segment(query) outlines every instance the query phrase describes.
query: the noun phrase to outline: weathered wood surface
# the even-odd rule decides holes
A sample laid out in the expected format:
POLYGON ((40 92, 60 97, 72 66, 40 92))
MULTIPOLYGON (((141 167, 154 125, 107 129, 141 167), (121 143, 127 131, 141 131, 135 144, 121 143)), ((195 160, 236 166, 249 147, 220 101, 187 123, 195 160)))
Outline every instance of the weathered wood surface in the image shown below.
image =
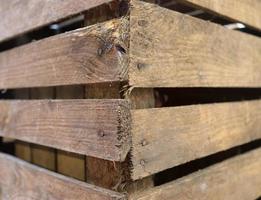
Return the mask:
POLYGON ((130 58, 129 81, 130 85, 138 87, 261 87, 261 40, 257 37, 243 33, 227 29, 219 25, 202 20, 160 7, 156 5, 133 0, 130 15, 130 58))
POLYGON ((100 24, 51 37, 0 53, 0 87, 5 89, 10 88, 35 87, 54 86, 76 84, 83 84, 101 82, 121 81, 126 79, 126 70, 127 66, 125 62, 125 53, 120 51, 119 47, 126 49, 125 44, 126 34, 121 34, 125 31, 123 27, 127 27, 127 20, 117 19, 100 24))
POLYGON ((71 152, 93 156, 114 161, 123 161, 130 149, 129 123, 129 104, 124 100, 81 100, 40 100, 18 101, 0 101, 0 135, 18 139, 24 141, 35 143, 71 152))
POLYGON ((125 199, 124 195, 111 191, 104 189, 82 182, 57 174, 33 165, 27 163, 11 156, 0 153, 0 199, 7 200, 22 199, 31 200, 36 199, 69 200, 73 199, 86 200, 106 200, 125 199))
POLYGON ((157 200, 161 199, 168 200, 184 200, 191 199, 210 200, 208 199, 217 200, 234 200, 257 199, 261 194, 261 148, 225 161, 182 178, 164 185, 155 188, 147 191, 133 198, 133 200, 157 200))
POLYGON ((177 2, 186 3, 193 6, 210 11, 227 18, 237 22, 241 22, 250 26, 258 29, 261 30, 261 1, 259 0, 238 0, 234 1, 220 0, 216 1, 202 0, 177 0, 179 1, 177 2))
POLYGON ((70 16, 80 13, 84 11, 103 4, 111 2, 113 0, 87 0, 89 1, 81 0, 65 0, 67 1, 59 0, 27 0, 26 3, 22 0, 14 0, 10 1, 2 1, 0 8, 0 19, 1 17, 0 25, 1 29, 0 34, 0 42, 23 33, 33 30, 40 27, 57 21, 70 16))
POLYGON ((181 164, 199 158, 245 143, 261 138, 261 122, 261 100, 252 101, 198 105, 175 107, 136 110, 132 110, 132 139, 133 143, 132 154, 132 162, 133 166, 132 175, 132 179, 138 179, 155 173, 181 164))

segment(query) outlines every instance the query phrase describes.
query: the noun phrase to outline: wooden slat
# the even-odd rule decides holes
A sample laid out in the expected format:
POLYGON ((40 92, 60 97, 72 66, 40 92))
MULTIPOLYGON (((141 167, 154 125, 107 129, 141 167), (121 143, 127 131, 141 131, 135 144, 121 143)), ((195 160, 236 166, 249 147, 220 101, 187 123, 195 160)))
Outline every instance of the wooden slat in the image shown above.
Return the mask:
POLYGON ((247 34, 227 29, 219 25, 169 10, 156 5, 133 0, 130 18, 130 70, 129 74, 130 84, 137 87, 261 87, 261 39, 247 34))
POLYGON ((54 22, 73 15, 77 14, 94 7, 98 6, 102 4, 111 2, 113 0, 90 0, 86 1, 80 0, 65 0, 67 1, 59 0, 27 0, 26 3, 22 0, 14 0, 10 1, 5 1, 1 2, 0 11, 0 18, 2 19, 0 22, 0 42, 7 39, 32 30, 40 27, 54 22))
POLYGON ((126 48, 120 32, 124 32, 122 24, 124 20, 117 19, 101 24, 92 26, 88 28, 84 28, 38 41, 7 51, 0 53, 0 88, 6 88, 39 87, 49 86, 92 83, 101 82, 121 81, 126 79, 126 69, 127 65, 123 62, 125 53, 119 52, 118 47, 126 48))
POLYGON ((132 133, 133 137, 132 162, 133 166, 132 175, 132 179, 138 179, 181 164, 202 157, 245 143, 261 138, 261 100, 250 101, 231 103, 225 103, 187 106, 136 110, 132 110, 132 133))
POLYGON ((261 1, 259 0, 238 0, 234 1, 220 0, 216 1, 200 0, 179 0, 179 2, 184 3, 204 9, 225 17, 234 21, 242 22, 250 26, 258 29, 261 30, 261 1))
POLYGON ((97 187, 93 186, 89 184, 72 179, 29 164, 16 158, 1 153, 0 156, 0 199, 10 200, 15 199, 25 199, 29 200, 38 199, 49 199, 58 200, 63 199, 67 200, 72 199, 87 200, 91 200, 95 199, 100 200, 112 200, 116 199, 121 200, 125 199, 124 195, 111 191, 97 187))
POLYGON ((169 200, 175 199, 176 200, 197 199, 204 200, 234 200, 257 199, 261 194, 261 148, 253 151, 230 159, 210 167, 180 179, 147 191, 134 198, 136 200, 156 200, 160 199, 169 200))
POLYGON ((27 101, 0 101, 0 135, 47 146, 71 152, 88 155, 105 159, 116 161, 123 161, 130 149, 129 122, 129 108, 127 101, 123 100, 31 100, 27 101))

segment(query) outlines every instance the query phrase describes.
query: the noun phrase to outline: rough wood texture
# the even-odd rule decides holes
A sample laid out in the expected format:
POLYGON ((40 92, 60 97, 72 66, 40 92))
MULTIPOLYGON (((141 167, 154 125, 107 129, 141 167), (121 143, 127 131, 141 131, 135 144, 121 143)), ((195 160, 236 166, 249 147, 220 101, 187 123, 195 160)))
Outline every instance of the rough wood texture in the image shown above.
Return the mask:
POLYGON ((36 199, 69 200, 73 199, 82 200, 95 200, 93 199, 102 200, 121 200, 125 199, 124 195, 111 191, 104 189, 60 175, 38 167, 32 165, 18 159, 1 153, 0 156, 0 199, 7 200, 22 199, 31 200, 36 199))
MULTIPOLYGON (((58 150, 57 153, 57 172, 80 180, 85 181, 86 177, 85 168, 85 156, 83 155, 76 154, 69 152, 58 150)), ((84 96, 84 87, 80 85, 81 86, 64 86, 56 87, 56 99, 82 99, 84 96)))
POLYGON ((208 199, 217 200, 234 200, 257 199, 261 194, 261 148, 253 151, 230 159, 205 169, 172 182, 147 191, 133 198, 133 200, 157 200, 161 199, 168 200, 184 200, 191 199, 210 200, 208 199))
POLYGON ((132 110, 132 132, 133 138, 132 161, 133 165, 132 178, 138 179, 174 166, 230 148, 257 139, 261 138, 260 130, 261 126, 260 122, 261 118, 261 100, 250 101, 231 103, 225 103, 174 107, 136 110, 132 110))
POLYGON ((125 45, 127 38, 126 30, 129 22, 125 19, 117 19, 100 24, 51 37, 0 53, 0 88, 44 87, 45 86, 52 86, 76 84, 83 84, 101 82, 108 82, 125 80, 127 67, 125 54, 121 49, 127 49, 125 45))
POLYGON ((129 123, 129 104, 124 100, 32 100, 28 101, 0 101, 0 135, 14 138, 63 150, 76 153, 88 155, 105 159, 117 161, 123 161, 130 149, 129 123))
POLYGON ((225 17, 234 21, 239 21, 250 26, 258 29, 261 30, 261 1, 259 0, 238 0, 234 1, 220 0, 216 1, 202 0, 178 0, 179 2, 184 3, 204 9, 208 10, 217 14, 225 17))
POLYGON ((132 7, 130 15, 130 68, 129 73, 130 85, 137 87, 261 87, 261 72, 260 68, 261 58, 261 42, 260 38, 243 33, 227 29, 219 25, 191 17, 177 12, 162 8, 156 5, 134 0, 132 3, 132 7))
POLYGON ((94 7, 98 6, 102 4, 111 2, 111 0, 87 0, 89 1, 81 0, 65 0, 67 1, 59 0, 28 0, 25 4, 23 0, 13 0, 11 1, 5 1, 1 2, 0 11, 0 18, 2 19, 0 22, 1 31, 0 32, 0 41, 2 41, 18 35, 25 32, 29 31, 54 22, 73 15, 77 14, 94 7))

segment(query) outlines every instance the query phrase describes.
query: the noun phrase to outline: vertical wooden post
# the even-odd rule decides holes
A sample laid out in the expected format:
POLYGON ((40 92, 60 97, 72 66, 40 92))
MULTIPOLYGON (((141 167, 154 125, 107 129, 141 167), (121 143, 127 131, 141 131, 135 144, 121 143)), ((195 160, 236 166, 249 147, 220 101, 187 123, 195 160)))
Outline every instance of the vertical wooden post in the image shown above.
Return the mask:
MULTIPOLYGON (((155 104, 154 89, 148 88, 136 88, 126 92, 125 99, 129 100, 131 104, 131 109, 137 109, 154 108, 155 104)), ((153 176, 151 176, 146 178, 132 182, 131 182, 126 186, 125 190, 128 191, 129 197, 133 198, 137 193, 154 186, 153 176)))
MULTIPOLYGON (((57 172, 80 180, 85 181, 86 177, 85 168, 85 156, 60 150, 58 150, 57 153, 57 172)), ((84 86, 59 86, 61 87, 56 87, 56 98, 59 99, 80 99, 84 98, 84 86)))
MULTIPOLYGON (((28 162, 31 162, 31 150, 30 143, 25 142, 16 140, 15 143, 15 155, 19 158, 28 162)), ((29 89, 18 89, 20 90, 15 90, 14 95, 15 99, 23 100, 28 99, 29 99, 29 89)))
MULTIPOLYGON (((55 149, 35 144, 31 144, 32 158, 32 163, 48 169, 54 171, 56 171, 56 153, 55 149)), ((53 99, 55 96, 55 92, 53 88, 37 88, 33 89, 30 89, 30 98, 33 99, 53 99)))

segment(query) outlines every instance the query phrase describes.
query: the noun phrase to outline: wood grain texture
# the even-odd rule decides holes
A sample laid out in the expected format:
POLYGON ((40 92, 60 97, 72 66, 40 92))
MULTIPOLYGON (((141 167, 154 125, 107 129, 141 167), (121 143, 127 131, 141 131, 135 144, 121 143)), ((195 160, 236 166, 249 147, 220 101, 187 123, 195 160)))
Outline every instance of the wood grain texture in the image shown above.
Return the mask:
POLYGON ((261 138, 260 130, 261 126, 260 122, 261 118, 261 100, 251 101, 229 103, 225 103, 198 105, 175 107, 136 110, 132 110, 132 133, 133 137, 132 160, 133 167, 132 174, 132 179, 138 179, 149 175, 187 162, 199 158, 243 144, 261 138))
POLYGON ((1 2, 0 11, 0 18, 2 19, 0 23, 1 30, 0 33, 0 42, 23 33, 33 30, 40 27, 57 21, 70 16, 77 14, 94 7, 107 3, 111 2, 111 0, 87 0, 89 1, 81 0, 65 0, 67 1, 59 0, 27 0, 26 3, 22 0, 13 0, 11 1, 5 1, 1 2))
POLYGON ((150 190, 138 195, 132 199, 139 200, 156 200, 160 199, 169 200, 175 199, 176 200, 187 200, 191 199, 210 200, 208 199, 217 200, 234 200, 257 199, 261 194, 261 148, 253 151, 230 159, 210 167, 189 175, 177 180, 150 190))
POLYGON ((67 151, 115 161, 123 161, 130 149, 129 123, 129 104, 124 100, 32 100, 28 101, 0 101, 0 135, 14 138, 67 151))
POLYGON ((127 37, 124 33, 128 25, 127 20, 117 19, 100 24, 51 37, 0 53, 0 88, 6 88, 39 87, 78 84, 83 84, 101 82, 109 82, 126 80, 126 70, 127 66, 125 62, 126 58, 126 54, 119 50, 119 47, 126 49, 125 44, 127 37))
POLYGON ((233 1, 221 0, 217 1, 201 0, 178 0, 179 2, 184 3, 201 8, 201 9, 205 9, 232 20, 237 22, 241 22, 257 29, 261 30, 261 1, 259 0, 241 0, 233 1))
POLYGON ((126 199, 124 195, 111 191, 104 189, 60 175, 27 163, 16 158, 0 153, 0 186, 1 196, 3 200, 7 200, 24 199, 28 200, 39 199, 47 199, 58 200, 62 199, 67 200, 75 199, 84 200, 91 200, 95 199, 100 200, 121 200, 126 199))
POLYGON ((260 38, 243 33, 227 29, 219 25, 202 20, 160 7, 156 5, 133 0, 130 16, 130 55, 129 84, 135 87, 261 87, 261 72, 260 68, 261 62, 261 42, 260 38))

